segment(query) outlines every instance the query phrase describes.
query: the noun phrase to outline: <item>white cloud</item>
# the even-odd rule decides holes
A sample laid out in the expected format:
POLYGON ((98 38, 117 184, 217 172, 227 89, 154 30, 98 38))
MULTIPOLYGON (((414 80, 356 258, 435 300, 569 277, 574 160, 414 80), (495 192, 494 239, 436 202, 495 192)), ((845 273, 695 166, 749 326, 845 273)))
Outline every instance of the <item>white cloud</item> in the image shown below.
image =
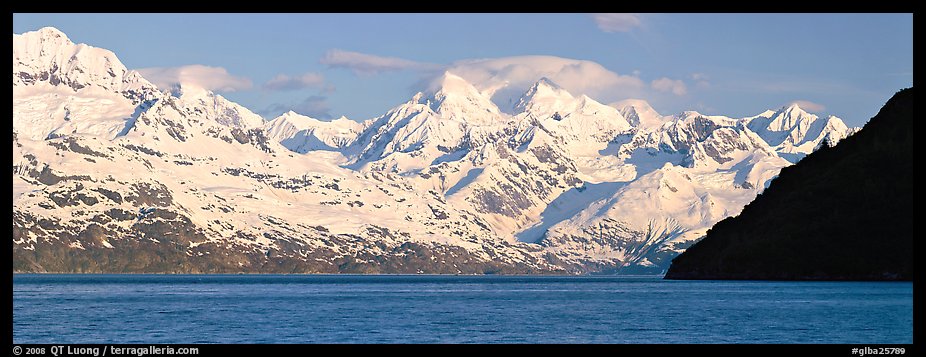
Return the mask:
POLYGON ((504 108, 506 104, 511 105, 534 83, 542 77, 548 78, 574 95, 585 94, 597 100, 607 102, 637 95, 646 87, 645 83, 636 76, 618 74, 607 69, 595 62, 550 56, 517 56, 511 57, 459 61, 450 66, 447 70, 466 79, 480 90, 491 94, 495 102, 504 108))
POLYGON ((711 84, 710 83, 710 78, 707 74, 701 73, 692 73, 690 76, 691 79, 695 81, 695 84, 697 88, 709 88, 711 84))
POLYGON ((218 92, 231 92, 248 89, 252 87, 252 83, 250 79, 229 74, 225 68, 200 65, 188 65, 177 67, 161 67, 143 68, 137 70, 142 76, 156 85, 162 90, 170 89, 179 86, 190 87, 190 86, 218 92))
POLYGON ((682 80, 674 80, 666 77, 662 77, 651 82, 651 87, 655 90, 661 92, 670 92, 676 95, 681 96, 687 94, 687 88, 685 84, 682 80))
POLYGON ((821 104, 806 100, 795 100, 788 103, 788 105, 797 104, 801 108, 807 111, 812 112, 816 112, 818 113, 824 111, 826 108, 826 106, 821 104))
POLYGON ((396 71, 409 69, 416 70, 436 70, 442 66, 435 64, 420 62, 394 57, 386 57, 337 49, 333 49, 328 51, 325 55, 319 62, 333 68, 344 68, 349 69, 360 75, 370 75, 388 71, 396 71))
POLYGON ((600 30, 611 33, 618 32, 628 32, 634 29, 634 28, 642 26, 642 21, 640 15, 635 13, 599 13, 591 15, 600 30))
POLYGON ((283 74, 278 75, 263 85, 266 90, 280 91, 297 90, 309 87, 323 87, 325 79, 323 75, 314 72, 310 72, 299 76, 290 76, 283 74))
MULTIPOLYGON (((543 55, 460 60, 448 65, 418 62, 400 58, 379 56, 340 50, 330 50, 320 62, 331 67, 352 69, 356 74, 371 75, 386 71, 410 70, 417 71, 422 78, 412 86, 413 90, 433 91, 436 83, 435 79, 440 77, 445 70, 463 78, 481 91, 491 96, 493 101, 503 110, 509 110, 531 85, 541 78, 548 78, 574 95, 586 95, 598 101, 605 103, 633 97, 639 97, 653 94, 646 82, 640 79, 638 70, 631 74, 618 74, 593 61, 582 60, 543 55)), ((687 89, 682 81, 676 81, 668 91, 680 95, 687 93, 687 89)), ((653 86, 660 86, 661 82, 653 86)))

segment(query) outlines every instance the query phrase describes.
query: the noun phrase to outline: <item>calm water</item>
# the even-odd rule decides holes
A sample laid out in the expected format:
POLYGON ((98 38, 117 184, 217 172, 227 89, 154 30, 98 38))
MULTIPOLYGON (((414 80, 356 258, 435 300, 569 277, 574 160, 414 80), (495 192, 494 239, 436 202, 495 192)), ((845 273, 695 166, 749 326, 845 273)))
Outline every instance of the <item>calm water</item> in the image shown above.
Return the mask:
POLYGON ((15 343, 541 343, 912 343, 912 283, 666 281, 653 277, 362 276, 233 276, 77 275, 15 275, 13 287, 13 338, 15 343))

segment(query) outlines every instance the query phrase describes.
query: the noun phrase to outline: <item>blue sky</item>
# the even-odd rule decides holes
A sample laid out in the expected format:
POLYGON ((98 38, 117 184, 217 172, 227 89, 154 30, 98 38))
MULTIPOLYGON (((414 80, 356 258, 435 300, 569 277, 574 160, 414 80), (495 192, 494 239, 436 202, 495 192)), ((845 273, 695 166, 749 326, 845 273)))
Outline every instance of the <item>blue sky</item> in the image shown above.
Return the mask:
POLYGON ((264 116, 271 116, 290 109, 324 119, 344 115, 357 121, 374 117, 425 89, 429 80, 449 69, 484 89, 506 80, 512 93, 545 75, 575 94, 586 94, 606 104, 626 98, 647 99, 662 115, 688 110, 738 117, 752 115, 799 100, 808 111, 842 117, 850 126, 863 125, 896 90, 913 85, 913 14, 13 14, 13 32, 20 33, 51 25, 65 32, 73 41, 113 50, 128 68, 138 69, 156 84, 185 81, 208 87, 264 116))

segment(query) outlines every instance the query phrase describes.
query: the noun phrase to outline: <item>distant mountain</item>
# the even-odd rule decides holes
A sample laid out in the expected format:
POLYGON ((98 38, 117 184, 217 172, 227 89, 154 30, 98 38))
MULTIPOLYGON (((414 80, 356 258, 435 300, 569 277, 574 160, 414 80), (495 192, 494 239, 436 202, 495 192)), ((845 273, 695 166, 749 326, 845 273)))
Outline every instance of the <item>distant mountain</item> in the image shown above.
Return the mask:
MULTIPOLYGON (((666 279, 769 279, 792 280, 913 280, 913 132, 913 87, 896 93, 863 129, 832 147, 825 145, 793 166, 784 168, 763 194, 745 207, 740 215, 722 220, 711 228, 703 239, 674 259, 666 275, 666 279)), ((793 121, 795 108, 767 117, 776 127, 789 130, 799 126, 801 114, 793 121)), ((793 144, 804 139, 792 131, 784 141, 793 144)), ((837 128, 829 123, 822 128, 837 128)))
POLYGON ((768 111, 757 116, 745 120, 749 129, 755 132, 761 137, 774 149, 780 153, 791 162, 794 163, 815 150, 825 141, 830 146, 856 131, 847 127, 842 120, 834 116, 823 118, 805 111, 796 104, 791 104, 774 112, 768 111))
POLYGON ((330 121, 322 121, 290 111, 264 124, 264 128, 271 139, 279 142, 288 149, 294 152, 301 153, 318 150, 338 151, 352 144, 364 126, 355 121, 343 117, 330 121))
POLYGON ((644 128, 656 128, 661 126, 669 119, 661 115, 652 108, 647 101, 639 99, 628 99, 610 104, 610 106, 617 108, 630 124, 635 127, 644 128))
POLYGON ((324 122, 291 111, 267 121, 244 107, 206 89, 186 83, 160 89, 134 71, 125 68, 112 52, 73 42, 54 28, 13 35, 13 271, 86 272, 240 272, 519 273, 575 274, 593 272, 658 273, 716 222, 736 214, 787 166, 826 141, 833 144, 854 132, 835 117, 820 119, 795 107, 741 119, 690 112, 663 116, 643 100, 627 100, 607 106, 585 95, 573 95, 547 78, 540 78, 504 112, 484 93, 455 73, 445 72, 428 88, 379 116, 360 122, 344 118, 324 122))

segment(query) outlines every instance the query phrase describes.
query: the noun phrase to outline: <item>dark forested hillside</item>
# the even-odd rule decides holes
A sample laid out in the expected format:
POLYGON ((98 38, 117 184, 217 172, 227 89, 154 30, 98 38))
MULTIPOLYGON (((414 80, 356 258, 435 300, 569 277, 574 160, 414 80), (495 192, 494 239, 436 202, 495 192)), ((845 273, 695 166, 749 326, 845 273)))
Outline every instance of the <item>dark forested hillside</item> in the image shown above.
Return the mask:
POLYGON ((913 87, 897 92, 860 132, 842 141, 834 147, 821 148, 795 165, 785 168, 766 190, 744 209, 739 216, 728 218, 716 224, 702 240, 674 259, 665 279, 849 280, 912 280, 913 264, 913 178, 912 171, 913 87))

